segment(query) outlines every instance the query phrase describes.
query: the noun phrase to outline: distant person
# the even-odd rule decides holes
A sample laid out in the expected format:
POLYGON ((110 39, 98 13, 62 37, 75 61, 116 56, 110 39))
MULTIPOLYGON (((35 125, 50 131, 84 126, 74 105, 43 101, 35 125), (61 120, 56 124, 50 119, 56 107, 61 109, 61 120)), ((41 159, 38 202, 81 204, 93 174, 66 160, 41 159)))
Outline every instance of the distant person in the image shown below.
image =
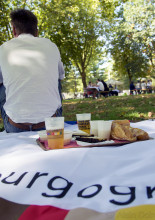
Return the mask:
POLYGON ((147 89, 149 93, 152 93, 152 81, 150 80, 148 80, 146 86, 147 89))
POLYGON ((109 86, 109 91, 112 91, 113 87, 110 83, 109 86))
POLYGON ((133 82, 134 81, 131 81, 130 86, 130 95, 133 95, 135 90, 135 86, 133 82))
POLYGON ((0 108, 6 132, 16 132, 45 130, 45 118, 50 117, 56 117, 60 115, 59 110, 61 106, 61 101, 58 88, 58 84, 59 74, 58 67, 61 60, 60 53, 56 45, 49 40, 49 39, 37 37, 38 33, 37 26, 38 23, 37 18, 31 11, 24 9, 17 9, 19 10, 12 11, 10 15, 14 38, 5 43, 0 46, 0 65, 2 72, 3 82, 0 87, 0 108), (4 99, 6 94, 6 100, 4 99), (4 92, 6 88, 6 93, 4 92))
POLYGON ((146 82, 144 81, 143 80, 141 84, 141 88, 144 94, 145 92, 146 94, 146 82))
POLYGON ((104 88, 105 90, 104 85, 103 83, 102 83, 100 79, 98 79, 97 82, 96 86, 97 86, 99 91, 98 96, 99 94, 104 96, 105 92, 104 94, 104 88))
POLYGON ((88 84, 87 88, 91 88, 93 86, 91 80, 88 84))
POLYGON ((93 97, 93 99, 95 99, 97 95, 98 91, 96 88, 93 88, 93 85, 91 81, 88 83, 87 90, 87 96, 89 97, 91 94, 93 97))
POLYGON ((109 89, 106 82, 103 80, 100 81, 103 83, 104 87, 104 91, 109 91, 109 89))
POLYGON ((110 83, 109 85, 109 96, 113 96, 114 95, 112 89, 113 91, 113 87, 110 83))
POLYGON ((97 80, 97 85, 96 85, 99 89, 99 91, 104 91, 105 87, 104 89, 104 84, 102 83, 100 79, 97 80))
MULTIPOLYGON (((87 95, 85 96, 90 97, 88 96, 93 95, 93 91, 89 90, 86 91, 87 95)), ((90 81, 87 86, 87 89, 90 89, 92 86, 92 82, 90 81)))
POLYGON ((119 90, 117 89, 113 89, 113 88, 112 86, 109 90, 109 96, 118 96, 119 90))
POLYGON ((106 98, 109 94, 109 89, 106 82, 103 80, 100 81, 103 83, 104 87, 104 91, 105 93, 103 94, 106 98))
POLYGON ((139 80, 138 80, 136 84, 136 90, 138 94, 141 94, 141 84, 139 80))
POLYGON ((145 90, 146 88, 146 82, 144 81, 142 81, 141 86, 142 90, 145 90))

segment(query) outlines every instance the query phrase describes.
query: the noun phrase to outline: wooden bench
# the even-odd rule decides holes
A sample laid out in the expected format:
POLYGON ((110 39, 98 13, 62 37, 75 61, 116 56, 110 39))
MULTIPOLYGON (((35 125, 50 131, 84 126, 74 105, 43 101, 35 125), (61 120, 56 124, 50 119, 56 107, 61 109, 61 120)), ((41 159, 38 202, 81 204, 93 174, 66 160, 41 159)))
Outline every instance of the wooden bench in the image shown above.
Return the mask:
POLYGON ((130 90, 130 95, 134 95, 134 93, 138 93, 136 91, 136 89, 132 90, 130 90))
MULTIPOLYGON (((152 89, 137 89, 135 90, 136 94, 149 94, 155 91, 155 90, 152 86, 152 89)), ((134 90, 133 89, 133 91, 134 91, 134 90)))
POLYGON ((152 89, 141 89, 141 93, 144 94, 148 93, 146 94, 151 93, 152 93, 152 89))
POLYGON ((103 94, 104 97, 108 97, 109 95, 109 91, 99 91, 99 94, 100 98, 103 94))
POLYGON ((147 93, 147 89, 141 89, 141 94, 146 94, 147 93))

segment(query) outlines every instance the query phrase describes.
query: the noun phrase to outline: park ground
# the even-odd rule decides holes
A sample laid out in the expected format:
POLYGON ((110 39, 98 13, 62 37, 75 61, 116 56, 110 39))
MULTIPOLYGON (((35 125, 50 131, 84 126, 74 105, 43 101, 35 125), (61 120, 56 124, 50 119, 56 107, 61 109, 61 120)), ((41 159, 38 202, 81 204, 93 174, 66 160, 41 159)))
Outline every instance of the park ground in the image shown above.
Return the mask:
MULTIPOLYGON (((138 95, 122 96, 113 96, 105 98, 104 97, 97 99, 88 98, 82 99, 77 99, 63 100, 63 116, 65 117, 65 121, 76 121, 76 114, 79 113, 91 113, 91 119, 94 120, 120 120, 127 119, 134 122, 151 119, 155 119, 155 93, 151 94, 138 95)), ((1 117, 0 119, 0 129, 2 132, 3 128, 3 123, 1 117)))
POLYGON ((93 100, 92 98, 82 99, 78 99, 64 100, 63 103, 63 116, 65 117, 65 121, 75 121, 76 119, 76 114, 79 113, 86 113, 90 112, 92 116, 92 120, 117 120, 128 119, 132 121, 139 121, 144 120, 151 119, 155 118, 155 95, 154 93, 152 94, 137 95, 123 96, 113 96, 106 98, 103 97, 98 99, 93 100))

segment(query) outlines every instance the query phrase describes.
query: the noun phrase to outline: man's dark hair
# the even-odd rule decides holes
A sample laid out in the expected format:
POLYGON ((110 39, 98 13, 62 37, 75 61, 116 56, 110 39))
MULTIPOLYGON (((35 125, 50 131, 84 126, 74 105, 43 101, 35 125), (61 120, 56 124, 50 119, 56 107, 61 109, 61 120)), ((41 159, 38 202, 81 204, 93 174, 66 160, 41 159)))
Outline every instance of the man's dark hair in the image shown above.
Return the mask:
POLYGON ((37 25, 38 23, 37 18, 31 11, 24 9, 18 9, 16 10, 11 12, 10 15, 12 25, 15 27, 18 34, 18 35, 23 33, 32 34, 34 36, 38 35, 37 34, 37 25))

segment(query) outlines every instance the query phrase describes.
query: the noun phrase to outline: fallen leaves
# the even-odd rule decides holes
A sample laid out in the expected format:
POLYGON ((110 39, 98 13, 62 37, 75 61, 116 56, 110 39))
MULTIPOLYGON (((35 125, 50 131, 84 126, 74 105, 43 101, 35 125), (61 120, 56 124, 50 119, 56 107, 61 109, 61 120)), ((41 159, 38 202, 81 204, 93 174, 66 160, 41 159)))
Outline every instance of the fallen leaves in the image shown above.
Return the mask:
POLYGON ((102 119, 107 120, 111 120, 128 118, 130 120, 136 120, 134 121, 142 120, 146 120, 155 118, 155 112, 154 108, 155 104, 154 99, 155 101, 155 94, 150 94, 152 95, 139 95, 131 97, 130 96, 122 97, 121 96, 116 98, 117 97, 109 97, 106 99, 95 99, 97 100, 89 99, 85 99, 76 101, 72 100, 63 101, 63 115, 65 118, 65 120, 75 120, 76 114, 76 113, 80 113, 91 112, 92 116, 92 120, 98 120, 102 118, 102 119))
POLYGON ((127 112, 121 112, 120 117, 124 116, 126 113, 127 112))
POLYGON ((153 112, 148 112, 148 117, 152 117, 153 116, 153 112))
POLYGON ((148 112, 148 117, 151 119, 155 118, 155 113, 153 112, 148 112))
POLYGON ((140 118, 144 118, 145 117, 143 113, 139 114, 140 118))

